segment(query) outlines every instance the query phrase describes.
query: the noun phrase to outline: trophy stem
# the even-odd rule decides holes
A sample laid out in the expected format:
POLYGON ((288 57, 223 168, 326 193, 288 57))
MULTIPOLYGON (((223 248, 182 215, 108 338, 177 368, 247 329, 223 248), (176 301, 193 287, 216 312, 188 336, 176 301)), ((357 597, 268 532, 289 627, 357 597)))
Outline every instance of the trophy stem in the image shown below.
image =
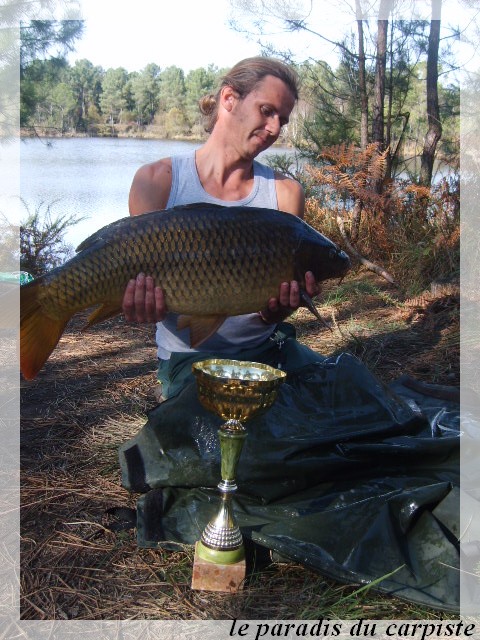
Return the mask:
POLYGON ((232 504, 232 497, 237 488, 235 478, 236 470, 247 432, 239 420, 230 419, 219 430, 221 457, 221 481, 218 485, 221 499, 218 513, 207 525, 202 535, 198 548, 198 554, 202 559, 221 564, 231 564, 242 560, 245 556, 242 536, 239 528, 234 519, 232 504))

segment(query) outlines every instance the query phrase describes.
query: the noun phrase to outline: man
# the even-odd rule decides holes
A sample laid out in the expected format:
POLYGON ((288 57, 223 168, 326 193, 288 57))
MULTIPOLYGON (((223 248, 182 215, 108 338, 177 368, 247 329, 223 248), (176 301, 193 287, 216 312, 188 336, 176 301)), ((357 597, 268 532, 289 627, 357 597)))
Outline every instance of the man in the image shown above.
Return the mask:
MULTIPOLYGON (((258 57, 241 61, 224 77, 216 96, 206 96, 200 103, 201 110, 209 119, 206 129, 211 134, 205 144, 195 152, 171 158, 165 158, 143 166, 137 171, 132 184, 129 199, 130 215, 136 215, 184 204, 207 202, 228 206, 237 205, 273 208, 303 217, 305 200, 302 186, 296 181, 286 177, 255 161, 257 155, 271 146, 278 138, 282 127, 287 123, 298 96, 297 77, 289 67, 274 59, 258 57)), ((279 297, 270 299, 265 308, 258 313, 228 318, 214 335, 196 350, 190 348, 185 332, 176 329, 176 316, 168 312, 160 283, 154 283, 151 277, 140 274, 126 288, 123 305, 126 321, 156 322, 159 365, 158 379, 162 384, 164 397, 175 394, 191 376, 191 362, 206 357, 223 357, 258 360, 277 366, 282 364, 278 354, 270 353, 277 326, 300 306, 300 284, 296 281, 279 283, 279 297)), ((295 367, 310 361, 318 361, 323 359, 294 341, 289 350, 296 353, 293 362, 295 367)), ((305 288, 310 297, 319 293, 312 272, 305 273, 305 288)), ((277 343, 282 346, 284 339, 278 338, 277 343)))

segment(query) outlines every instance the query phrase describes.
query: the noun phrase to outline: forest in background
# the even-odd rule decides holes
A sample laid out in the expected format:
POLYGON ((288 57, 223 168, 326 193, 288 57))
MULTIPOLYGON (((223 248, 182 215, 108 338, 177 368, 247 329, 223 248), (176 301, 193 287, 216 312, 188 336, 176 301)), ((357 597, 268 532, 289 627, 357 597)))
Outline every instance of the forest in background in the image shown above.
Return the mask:
MULTIPOLYGON (((204 95, 214 93, 226 69, 212 65, 195 69, 187 73, 175 65, 163 68, 152 62, 139 72, 128 72, 122 68, 103 69, 87 60, 76 61, 72 67, 64 58, 31 61, 22 72, 20 118, 23 131, 52 136, 125 136, 170 139, 204 139, 205 133, 198 102, 204 95)), ((295 66, 302 82, 301 98, 282 134, 282 141, 314 152, 323 147, 346 142, 360 144, 360 99, 351 75, 357 70, 345 59, 335 70, 322 61, 309 61, 295 66)), ((423 135, 427 129, 426 94, 426 61, 402 69, 403 79, 401 85, 392 87, 392 105, 396 112, 391 121, 391 138, 395 145, 401 142, 409 155, 414 156, 420 147, 423 135)), ((451 165, 458 161, 459 145, 459 114, 460 92, 458 84, 443 84, 439 81, 438 90, 443 132, 439 150, 442 160, 451 165)), ((367 81, 373 88, 373 76, 367 81)))
POLYGON ((218 81, 225 71, 212 65, 207 68, 199 68, 186 74, 177 66, 163 68, 152 62, 141 71, 128 73, 124 68, 103 69, 87 60, 78 61, 71 67, 63 57, 45 60, 33 60, 26 67, 22 75, 21 88, 21 128, 26 129, 30 128, 53 135, 81 135, 104 136, 128 135, 140 137, 175 138, 182 137, 200 139, 205 135, 201 121, 197 102, 205 94, 214 92, 218 81))

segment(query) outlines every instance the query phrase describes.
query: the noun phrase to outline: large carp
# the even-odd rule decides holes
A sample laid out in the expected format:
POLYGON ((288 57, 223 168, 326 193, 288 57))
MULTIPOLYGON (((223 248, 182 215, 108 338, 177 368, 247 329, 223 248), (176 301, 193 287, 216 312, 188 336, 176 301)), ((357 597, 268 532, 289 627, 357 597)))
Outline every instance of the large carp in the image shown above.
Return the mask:
POLYGON ((181 326, 188 326, 187 315, 195 329, 195 335, 191 337, 191 347, 197 347, 229 316, 257 311, 265 307, 269 298, 278 296, 280 282, 298 280, 304 287, 304 273, 312 270, 317 281, 343 276, 350 265, 348 256, 332 242, 296 216, 275 210, 239 206, 227 207, 209 204, 193 204, 121 219, 101 229, 80 244, 76 256, 59 267, 20 288, 20 364, 23 375, 28 379, 35 377, 57 344, 70 318, 77 312, 98 305, 97 309, 89 316, 87 327, 120 313, 123 295, 128 281, 141 272, 151 276, 164 291, 167 309, 180 315, 181 326))

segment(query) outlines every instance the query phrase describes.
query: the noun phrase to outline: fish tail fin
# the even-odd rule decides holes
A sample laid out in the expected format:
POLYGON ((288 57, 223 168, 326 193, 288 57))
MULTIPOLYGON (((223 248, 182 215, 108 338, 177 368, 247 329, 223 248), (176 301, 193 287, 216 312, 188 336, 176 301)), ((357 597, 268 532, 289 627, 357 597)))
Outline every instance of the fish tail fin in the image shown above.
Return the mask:
POLYGON ((42 279, 40 278, 20 287, 20 366, 23 376, 29 380, 35 377, 51 354, 58 342, 70 317, 62 319, 53 318, 45 314, 40 303, 38 294, 42 279))

